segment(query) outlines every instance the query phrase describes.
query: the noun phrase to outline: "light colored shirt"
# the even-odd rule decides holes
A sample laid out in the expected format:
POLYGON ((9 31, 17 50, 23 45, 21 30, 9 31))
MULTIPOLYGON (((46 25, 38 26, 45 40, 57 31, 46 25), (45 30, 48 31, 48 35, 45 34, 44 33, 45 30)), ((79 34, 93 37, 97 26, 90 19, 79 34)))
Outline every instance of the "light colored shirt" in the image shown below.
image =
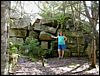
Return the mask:
POLYGON ((65 43, 64 36, 58 36, 58 45, 64 45, 65 43))

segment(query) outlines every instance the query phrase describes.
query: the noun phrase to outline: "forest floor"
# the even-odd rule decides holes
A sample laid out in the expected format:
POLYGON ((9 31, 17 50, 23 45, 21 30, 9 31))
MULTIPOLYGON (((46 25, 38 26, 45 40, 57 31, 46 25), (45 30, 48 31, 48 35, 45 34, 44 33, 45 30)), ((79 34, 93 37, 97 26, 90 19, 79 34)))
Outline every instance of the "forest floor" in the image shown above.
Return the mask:
POLYGON ((87 58, 81 57, 78 59, 78 57, 69 57, 61 59, 55 58, 48 58, 45 63, 43 68, 41 61, 32 62, 30 61, 25 61, 23 62, 19 61, 17 65, 16 70, 14 74, 15 75, 99 75, 99 61, 97 58, 96 68, 89 69, 89 67, 90 63, 89 63, 87 58))

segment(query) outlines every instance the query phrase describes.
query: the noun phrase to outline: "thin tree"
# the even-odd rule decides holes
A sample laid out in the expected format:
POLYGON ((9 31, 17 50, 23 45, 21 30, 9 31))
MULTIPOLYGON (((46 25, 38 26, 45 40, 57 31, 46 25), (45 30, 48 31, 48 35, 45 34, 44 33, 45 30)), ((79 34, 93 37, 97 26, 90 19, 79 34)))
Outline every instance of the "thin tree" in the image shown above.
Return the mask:
POLYGON ((88 6, 87 8, 86 1, 83 1, 83 3, 85 10, 86 15, 89 21, 90 26, 91 24, 92 29, 91 34, 92 32, 92 40, 91 53, 91 63, 90 67, 97 67, 95 66, 96 64, 96 28, 97 22, 99 15, 99 10, 98 3, 99 5, 98 1, 91 1, 91 13, 89 13, 88 6))
POLYGON ((9 13, 10 3, 12 2, 8 1, 1 1, 1 74, 4 75, 8 75, 8 70, 9 72, 8 68, 9 69, 8 65, 9 59, 8 48, 7 50, 8 46, 7 47, 8 44, 7 42, 8 38, 8 31, 7 27, 9 26, 9 17, 10 13, 9 15, 10 11, 9 13))

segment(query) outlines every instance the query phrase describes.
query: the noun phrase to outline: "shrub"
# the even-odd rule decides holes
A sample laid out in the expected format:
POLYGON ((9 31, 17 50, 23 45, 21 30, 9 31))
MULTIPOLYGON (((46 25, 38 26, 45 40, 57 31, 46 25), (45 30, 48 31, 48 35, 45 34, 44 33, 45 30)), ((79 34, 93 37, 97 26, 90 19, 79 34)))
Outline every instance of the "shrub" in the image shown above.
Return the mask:
POLYGON ((22 44, 24 45, 20 48, 24 50, 23 53, 23 54, 31 57, 32 59, 33 57, 38 58, 44 56, 46 51, 42 49, 40 45, 39 44, 38 40, 34 38, 30 37, 27 37, 25 41, 26 42, 22 44))

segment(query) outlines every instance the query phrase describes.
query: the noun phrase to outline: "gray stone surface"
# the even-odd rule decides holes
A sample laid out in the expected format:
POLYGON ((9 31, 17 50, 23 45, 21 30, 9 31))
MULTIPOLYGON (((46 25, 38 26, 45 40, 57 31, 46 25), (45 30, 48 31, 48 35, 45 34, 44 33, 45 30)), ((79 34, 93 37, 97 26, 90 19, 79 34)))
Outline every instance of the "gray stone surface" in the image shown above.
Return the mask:
POLYGON ((34 38, 38 39, 38 33, 32 30, 32 31, 29 32, 29 36, 33 37, 34 38))
POLYGON ((9 42, 17 43, 21 44, 19 43, 23 43, 23 38, 19 38, 13 37, 11 38, 9 38, 9 42))
POLYGON ((51 35, 50 34, 43 31, 41 33, 40 31, 39 39, 42 40, 52 40, 51 35))
POLYGON ((11 28, 24 28, 30 25, 30 23, 29 19, 24 18, 26 19, 22 18, 19 18, 21 19, 13 19, 12 25, 11 28))
POLYGON ((42 41, 41 43, 41 47, 44 49, 48 49, 48 42, 42 41))
POLYGON ((45 25, 42 25, 38 23, 35 23, 34 28, 34 30, 40 31, 44 31, 49 32, 55 34, 57 29, 56 28, 45 25))
POLYGON ((49 27, 48 25, 46 32, 49 32, 55 34, 57 29, 52 27, 49 27))
POLYGON ((25 37, 27 33, 27 31, 25 30, 20 30, 10 29, 9 32, 9 36, 13 36, 20 37, 25 37))
POLYGON ((46 26, 44 25, 40 25, 39 23, 35 23, 34 28, 34 30, 41 31, 45 30, 46 26))

